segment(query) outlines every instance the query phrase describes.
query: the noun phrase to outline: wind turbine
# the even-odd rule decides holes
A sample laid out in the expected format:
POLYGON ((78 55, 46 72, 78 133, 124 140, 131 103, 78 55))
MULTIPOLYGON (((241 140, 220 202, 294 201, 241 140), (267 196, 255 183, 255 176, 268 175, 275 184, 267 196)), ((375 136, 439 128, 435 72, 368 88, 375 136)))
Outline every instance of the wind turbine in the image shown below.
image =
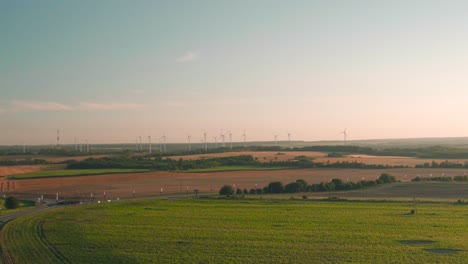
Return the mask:
POLYGON ((135 144, 136 150, 138 153, 139 148, 138 147, 138 137, 135 138, 135 144))
POLYGON ((89 143, 88 139, 86 139, 87 151, 88 154, 89 152, 89 143))
POLYGON ((160 137, 159 142, 159 150, 161 154, 162 152, 162 141, 160 137))
POLYGON ((277 140, 278 136, 278 135, 275 134, 274 136, 275 146, 279 145, 278 144, 277 140))
POLYGON ((346 129, 342 132, 339 132, 343 134, 344 138, 344 145, 346 145, 347 132, 346 134, 346 132, 347 128, 344 128, 346 129))
POLYGON ((189 134, 187 135, 188 143, 188 150, 190 153, 191 149, 191 135, 189 134))
POLYGON ((143 149, 142 146, 142 137, 141 136, 137 137, 139 138, 140 147, 140 151, 141 153, 143 149))
POLYGON ((207 132, 206 131, 203 133, 204 137, 205 150, 206 152, 208 148, 207 137, 207 132))
POLYGON ((164 153, 166 153, 166 137, 164 132, 162 138, 163 139, 164 153))
POLYGON ((215 136, 213 138, 215 141, 215 148, 217 148, 217 138, 219 137, 215 136))
POLYGON ((77 140, 78 139, 74 138, 75 150, 76 152, 78 148, 77 145, 77 140))
POLYGON ((243 136, 242 134, 244 144, 244 148, 246 148, 246 137, 245 130, 244 128, 243 136))
POLYGON ((149 148, 149 153, 151 156, 152 152, 151 139, 151 136, 148 136, 149 148))
POLYGON ((231 151, 232 149, 232 134, 233 133, 229 132, 230 147, 231 151))
POLYGON ((287 135, 288 133, 288 139, 289 147, 292 148, 291 143, 291 133, 288 131, 287 135))
POLYGON ((222 147, 225 148, 225 131, 224 134, 222 129, 221 132, 220 136, 222 140, 222 147))

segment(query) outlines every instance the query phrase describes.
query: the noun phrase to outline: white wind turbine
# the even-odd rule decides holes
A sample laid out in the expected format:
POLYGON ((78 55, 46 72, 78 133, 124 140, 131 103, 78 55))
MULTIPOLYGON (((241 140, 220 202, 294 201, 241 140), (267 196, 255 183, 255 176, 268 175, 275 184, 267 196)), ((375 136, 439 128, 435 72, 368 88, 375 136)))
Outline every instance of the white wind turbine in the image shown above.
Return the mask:
POLYGON ((208 147, 207 138, 207 134, 206 130, 203 134, 203 137, 205 146, 204 147, 205 151, 207 151, 208 147))
POLYGON ((242 135, 244 144, 244 148, 246 148, 246 137, 245 128, 244 131, 242 135))
POLYGON ((291 134, 288 130, 287 136, 288 134, 288 138, 289 148, 292 148, 291 141, 291 134))
POLYGON ((345 128, 345 130, 339 133, 342 133, 344 137, 344 145, 346 145, 347 133, 346 132, 347 128, 345 128))
POLYGON ((152 152, 151 137, 152 136, 148 136, 149 149, 149 153, 151 156, 152 152))
POLYGON ((276 133, 274 136, 275 146, 278 146, 278 142, 277 141, 278 136, 276 133))
POLYGON ((188 150, 190 153, 191 149, 191 135, 189 134, 187 134, 188 146, 188 150))
POLYGON ((213 138, 215 141, 215 148, 217 148, 217 141, 218 137, 216 136, 213 137, 213 138))
POLYGON ((230 145, 230 149, 232 149, 232 134, 233 133, 229 132, 229 137, 230 145))
POLYGON ((225 148, 225 134, 226 136, 225 131, 224 133, 222 129, 221 132, 220 136, 222 141, 222 147, 225 148))
POLYGON ((162 140, 163 140, 164 152, 165 154, 167 150, 166 147, 166 139, 167 139, 165 135, 165 133, 163 133, 162 140))

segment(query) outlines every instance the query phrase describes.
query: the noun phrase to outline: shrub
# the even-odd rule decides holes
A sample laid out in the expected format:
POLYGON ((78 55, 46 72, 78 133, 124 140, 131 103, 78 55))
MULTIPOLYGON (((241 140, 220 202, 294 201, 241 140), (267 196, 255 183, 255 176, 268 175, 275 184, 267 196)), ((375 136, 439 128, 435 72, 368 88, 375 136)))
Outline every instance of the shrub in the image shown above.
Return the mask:
POLYGON ((8 209, 15 209, 19 207, 20 206, 20 202, 17 198, 10 196, 6 198, 5 203, 5 208, 8 209))
POLYGON ((234 190, 232 186, 228 185, 225 185, 220 189, 219 194, 222 195, 230 195, 234 194, 234 190))
POLYGON ((249 192, 249 194, 256 194, 256 189, 252 188, 249 192))

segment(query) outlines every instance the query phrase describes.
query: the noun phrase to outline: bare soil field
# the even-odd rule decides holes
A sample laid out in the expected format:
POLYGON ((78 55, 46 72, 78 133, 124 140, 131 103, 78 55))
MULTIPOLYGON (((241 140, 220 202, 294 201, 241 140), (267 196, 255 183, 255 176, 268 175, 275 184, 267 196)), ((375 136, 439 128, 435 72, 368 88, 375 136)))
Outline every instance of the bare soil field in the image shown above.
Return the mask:
POLYGON ((260 188, 273 181, 281 181, 285 184, 299 179, 303 179, 310 183, 318 183, 324 181, 330 181, 333 177, 351 181, 368 180, 375 180, 381 173, 386 172, 397 177, 400 181, 408 181, 417 176, 425 177, 434 176, 455 176, 465 174, 465 169, 425 169, 405 168, 403 169, 371 170, 343 169, 309 169, 266 171, 246 171, 198 173, 157 172, 126 174, 53 178, 14 180, 4 181, 0 192, 18 196, 24 198, 35 198, 42 194, 49 199, 55 199, 55 194, 59 193, 60 197, 91 197, 91 192, 95 198, 104 199, 104 191, 107 198, 113 197, 150 196, 161 194, 161 187, 164 194, 192 192, 197 188, 201 193, 216 192, 225 184, 233 185, 237 188, 253 189, 256 185, 260 188))
POLYGON ((28 173, 38 171, 47 168, 47 165, 22 165, 18 166, 0 166, 0 177, 6 176, 8 175, 17 174, 28 173))

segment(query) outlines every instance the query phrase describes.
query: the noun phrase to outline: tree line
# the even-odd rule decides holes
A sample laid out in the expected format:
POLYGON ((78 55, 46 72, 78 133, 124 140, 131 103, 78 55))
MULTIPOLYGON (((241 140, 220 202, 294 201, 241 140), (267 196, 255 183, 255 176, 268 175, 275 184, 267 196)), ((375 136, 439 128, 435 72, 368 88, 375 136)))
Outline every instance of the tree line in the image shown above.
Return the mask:
POLYGON ((262 188, 253 188, 249 190, 245 189, 241 191, 240 187, 235 190, 232 185, 224 185, 219 191, 220 195, 246 194, 271 194, 288 193, 311 192, 319 192, 340 191, 353 190, 391 183, 397 182, 397 179, 393 176, 383 172, 377 180, 363 180, 355 182, 344 181, 340 179, 333 179, 329 182, 323 182, 316 184, 308 184, 304 179, 300 179, 285 185, 279 181, 271 182, 266 186, 262 188))

